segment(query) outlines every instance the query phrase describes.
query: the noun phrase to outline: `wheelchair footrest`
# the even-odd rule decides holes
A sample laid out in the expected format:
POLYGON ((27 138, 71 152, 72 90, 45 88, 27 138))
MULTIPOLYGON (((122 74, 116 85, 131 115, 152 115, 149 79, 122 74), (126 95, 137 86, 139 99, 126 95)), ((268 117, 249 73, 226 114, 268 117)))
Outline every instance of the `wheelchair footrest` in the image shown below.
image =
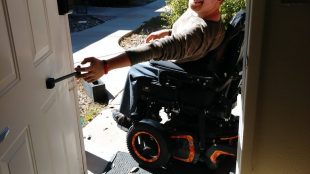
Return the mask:
POLYGON ((231 146, 217 145, 213 145, 206 151, 206 155, 208 158, 209 159, 208 162, 210 168, 214 169, 218 168, 219 164, 222 159, 223 158, 227 157, 231 157, 235 158, 237 154, 236 149, 236 148, 231 146))

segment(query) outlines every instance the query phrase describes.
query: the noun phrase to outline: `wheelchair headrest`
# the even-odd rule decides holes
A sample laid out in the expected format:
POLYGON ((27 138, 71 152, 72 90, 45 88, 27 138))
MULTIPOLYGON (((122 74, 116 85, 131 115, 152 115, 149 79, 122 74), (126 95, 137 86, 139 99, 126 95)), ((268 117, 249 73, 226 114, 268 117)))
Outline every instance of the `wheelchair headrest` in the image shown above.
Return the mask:
POLYGON ((236 32, 240 31, 243 31, 245 26, 244 23, 245 25, 245 16, 246 18, 245 14, 246 16, 245 10, 239 10, 241 11, 237 12, 235 16, 230 20, 229 25, 230 26, 234 28, 234 30, 238 31, 236 32))

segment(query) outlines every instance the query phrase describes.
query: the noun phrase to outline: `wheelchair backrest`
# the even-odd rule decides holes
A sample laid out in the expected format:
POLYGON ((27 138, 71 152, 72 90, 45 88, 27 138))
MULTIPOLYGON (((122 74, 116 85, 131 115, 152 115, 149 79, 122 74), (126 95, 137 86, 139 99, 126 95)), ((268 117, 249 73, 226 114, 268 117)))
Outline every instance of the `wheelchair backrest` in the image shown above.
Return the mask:
POLYGON ((240 91, 240 86, 242 77, 243 61, 243 51, 244 49, 243 44, 244 38, 245 20, 246 14, 244 10, 240 10, 232 19, 227 27, 225 37, 223 41, 219 47, 211 52, 211 58, 207 68, 214 72, 218 82, 216 91, 221 92, 223 97, 221 102, 227 103, 228 105, 232 104, 236 102, 236 98, 240 91))
POLYGON ((224 79, 238 72, 242 72, 242 55, 241 51, 243 43, 244 38, 245 18, 245 10, 240 10, 231 20, 227 28, 224 40, 218 48, 210 52, 208 56, 212 57, 209 62, 208 69, 212 70, 220 78, 224 79))
POLYGON ((173 87, 182 92, 179 92, 182 96, 184 103, 190 104, 194 101, 187 102, 194 94, 194 92, 197 92, 197 98, 201 97, 203 101, 197 100, 198 105, 203 107, 213 105, 217 102, 226 104, 228 109, 234 103, 238 94, 239 85, 241 78, 240 72, 242 71, 242 57, 241 49, 244 37, 244 29, 245 13, 243 10, 238 12, 230 22, 223 41, 218 48, 210 52, 204 57, 196 61, 179 64, 174 64, 170 62, 173 66, 168 65, 168 62, 164 63, 160 61, 151 62, 152 65, 157 67, 160 69, 159 74, 159 83, 164 86, 173 87), (204 93, 208 93, 208 97, 203 97, 199 91, 203 89, 204 93), (200 74, 197 69, 205 71, 207 74, 202 73, 200 74), (209 96, 213 93, 212 97, 209 96), (188 91, 187 89, 192 89, 188 91))

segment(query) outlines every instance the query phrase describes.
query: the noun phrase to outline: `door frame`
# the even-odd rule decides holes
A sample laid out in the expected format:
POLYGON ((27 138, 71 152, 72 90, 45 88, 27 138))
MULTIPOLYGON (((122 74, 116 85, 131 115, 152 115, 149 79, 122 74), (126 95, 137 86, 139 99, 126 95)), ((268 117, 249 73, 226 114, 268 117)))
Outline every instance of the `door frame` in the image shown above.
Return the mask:
POLYGON ((255 122, 257 114, 257 99, 258 89, 260 74, 260 65, 262 52, 264 28, 265 7, 266 1, 264 0, 246 0, 246 12, 247 16, 245 34, 245 44, 246 49, 244 54, 245 62, 243 78, 244 83, 242 89, 243 92, 242 97, 242 114, 240 118, 239 127, 239 132, 238 155, 236 167, 236 174, 247 174, 252 173, 253 165, 253 160, 252 156, 255 131, 255 122))
MULTIPOLYGON (((75 105, 77 116, 76 114, 78 127, 79 136, 81 151, 82 160, 83 166, 83 170, 85 174, 87 174, 88 173, 87 166, 86 156, 85 149, 83 132, 82 127, 80 123, 80 114, 78 98, 77 90, 76 86, 72 87, 74 88, 73 92, 75 100, 73 101, 75 101, 74 105, 75 105)), ((74 68, 73 54, 72 49, 72 45, 70 31, 68 15, 67 13, 64 18, 66 26, 66 39, 68 44, 66 45, 69 47, 67 47, 69 55, 67 56, 69 59, 70 65, 74 68)), ((73 84, 77 84, 75 78, 73 78, 74 82, 73 84)))

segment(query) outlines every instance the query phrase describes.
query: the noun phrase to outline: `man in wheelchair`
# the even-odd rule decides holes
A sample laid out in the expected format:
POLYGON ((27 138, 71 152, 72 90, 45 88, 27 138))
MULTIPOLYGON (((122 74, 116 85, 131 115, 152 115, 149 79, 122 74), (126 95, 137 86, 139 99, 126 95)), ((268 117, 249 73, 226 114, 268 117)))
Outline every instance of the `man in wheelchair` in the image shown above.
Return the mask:
POLYGON ((133 158, 141 165, 154 168, 163 166, 172 158, 190 163, 195 163, 199 161, 206 162, 210 167, 214 168, 218 166, 218 161, 223 157, 236 157, 236 144, 238 132, 238 118, 231 115, 231 111, 236 101, 241 80, 242 62, 239 55, 243 39, 244 12, 238 13, 226 30, 220 18, 219 10, 222 0, 189 0, 189 9, 176 21, 171 30, 161 30, 150 34, 146 40, 147 44, 126 51, 122 54, 108 60, 102 60, 92 57, 83 59, 82 64, 91 63, 87 68, 76 67, 77 71, 85 72, 81 76, 86 82, 93 82, 109 71, 120 67, 131 66, 125 86, 120 111, 113 111, 113 117, 123 130, 128 131, 127 140, 128 149, 133 158), (163 108, 169 119, 164 123, 159 113, 163 108), (151 62, 141 63, 149 60, 151 62))

